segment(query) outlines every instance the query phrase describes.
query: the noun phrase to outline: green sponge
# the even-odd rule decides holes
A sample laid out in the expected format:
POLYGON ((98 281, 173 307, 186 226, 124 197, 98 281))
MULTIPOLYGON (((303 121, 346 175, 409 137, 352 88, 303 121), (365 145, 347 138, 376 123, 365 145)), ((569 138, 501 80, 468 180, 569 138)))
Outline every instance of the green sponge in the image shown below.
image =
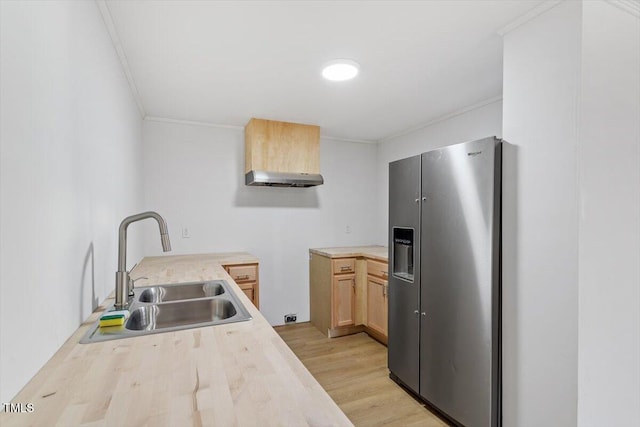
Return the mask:
POLYGON ((125 321, 129 315, 129 310, 120 310, 118 311, 114 311, 106 312, 100 317, 99 322, 99 326, 102 327, 119 326, 123 325, 125 321))

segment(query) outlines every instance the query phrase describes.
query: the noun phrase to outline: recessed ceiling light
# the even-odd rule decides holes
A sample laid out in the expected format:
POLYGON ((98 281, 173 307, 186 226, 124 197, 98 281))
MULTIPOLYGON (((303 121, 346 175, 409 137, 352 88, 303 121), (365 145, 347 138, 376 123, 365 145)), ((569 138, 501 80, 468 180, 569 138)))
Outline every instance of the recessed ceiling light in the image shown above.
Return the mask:
POLYGON ((332 81, 342 81, 349 80, 357 76, 359 69, 359 64, 352 60, 346 59, 339 59, 328 62, 323 69, 322 74, 325 79, 332 81))

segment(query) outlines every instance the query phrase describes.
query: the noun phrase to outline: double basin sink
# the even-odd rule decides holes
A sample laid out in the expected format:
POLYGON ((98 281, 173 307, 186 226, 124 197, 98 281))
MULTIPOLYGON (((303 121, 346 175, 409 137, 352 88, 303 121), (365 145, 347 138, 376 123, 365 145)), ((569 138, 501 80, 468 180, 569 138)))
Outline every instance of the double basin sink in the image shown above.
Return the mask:
POLYGON ((227 282, 222 280, 185 283, 136 288, 129 306, 130 315, 123 326, 99 327, 99 321, 93 325, 79 343, 89 343, 194 328, 250 320, 251 316, 230 288, 227 282))

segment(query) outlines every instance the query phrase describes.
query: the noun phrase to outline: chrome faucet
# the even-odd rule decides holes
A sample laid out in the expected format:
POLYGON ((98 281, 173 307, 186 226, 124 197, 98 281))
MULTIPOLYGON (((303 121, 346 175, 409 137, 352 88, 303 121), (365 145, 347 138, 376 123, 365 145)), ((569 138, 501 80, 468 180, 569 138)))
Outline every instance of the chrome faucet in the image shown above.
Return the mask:
POLYGON ((138 221, 149 218, 155 219, 159 223, 162 247, 164 252, 170 251, 171 247, 169 238, 168 229, 165 220, 156 212, 149 211, 127 217, 122 221, 119 228, 118 270, 116 273, 115 298, 115 309, 127 309, 129 302, 129 297, 133 295, 133 282, 130 280, 129 273, 126 268, 127 228, 129 224, 138 221))

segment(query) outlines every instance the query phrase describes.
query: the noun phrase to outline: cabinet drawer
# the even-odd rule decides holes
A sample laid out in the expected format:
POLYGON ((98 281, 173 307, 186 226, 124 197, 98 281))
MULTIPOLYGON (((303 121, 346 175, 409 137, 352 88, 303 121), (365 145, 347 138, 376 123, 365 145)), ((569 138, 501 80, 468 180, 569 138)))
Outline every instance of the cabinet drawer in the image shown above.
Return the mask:
POLYGON ((388 264, 378 261, 367 259, 367 274, 375 276, 387 280, 388 278, 388 264))
POLYGON ((345 258, 341 259, 333 259, 333 274, 351 273, 355 273, 355 258, 345 258))
POLYGON ((239 282, 256 281, 257 275, 257 265, 241 265, 237 266, 229 266, 227 271, 234 281, 239 282))

